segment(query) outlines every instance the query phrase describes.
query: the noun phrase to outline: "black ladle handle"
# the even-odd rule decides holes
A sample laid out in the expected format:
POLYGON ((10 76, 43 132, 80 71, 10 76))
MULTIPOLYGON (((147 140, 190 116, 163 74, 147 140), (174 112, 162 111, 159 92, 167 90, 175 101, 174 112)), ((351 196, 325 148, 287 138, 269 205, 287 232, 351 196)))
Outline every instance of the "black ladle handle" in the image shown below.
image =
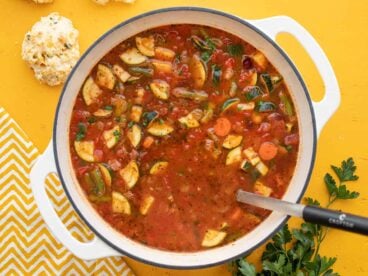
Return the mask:
POLYGON ((303 213, 303 217, 305 221, 322 225, 328 226, 328 227, 341 229, 352 232, 359 233, 364 235, 368 235, 368 218, 363 217, 343 212, 330 210, 328 209, 311 206, 305 206, 303 213))

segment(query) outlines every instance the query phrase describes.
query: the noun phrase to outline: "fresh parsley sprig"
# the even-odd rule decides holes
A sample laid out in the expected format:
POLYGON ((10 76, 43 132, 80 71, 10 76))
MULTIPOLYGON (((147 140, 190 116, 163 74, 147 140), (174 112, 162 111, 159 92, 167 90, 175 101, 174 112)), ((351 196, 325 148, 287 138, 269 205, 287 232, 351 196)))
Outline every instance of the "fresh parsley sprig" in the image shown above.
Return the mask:
MULTIPOLYGON (((240 276, 262 276, 285 275, 301 276, 305 275, 312 276, 332 276, 340 274, 333 271, 332 267, 337 259, 334 257, 326 257, 319 254, 320 247, 328 232, 328 228, 316 224, 308 223, 302 223, 300 227, 290 231, 287 224, 278 232, 266 246, 266 248, 262 255, 262 270, 257 272, 255 266, 243 258, 237 260, 231 264, 233 275, 240 276)), ((342 161, 340 168, 332 165, 331 168, 337 177, 337 181, 331 174, 326 173, 324 180, 329 196, 326 207, 328 207, 337 200, 344 200, 357 198, 360 194, 355 191, 349 191, 346 186, 346 182, 356 181, 359 177, 355 174, 356 168, 353 158, 342 161)), ((305 204, 319 206, 322 205, 316 200, 312 198, 305 198, 305 204)))

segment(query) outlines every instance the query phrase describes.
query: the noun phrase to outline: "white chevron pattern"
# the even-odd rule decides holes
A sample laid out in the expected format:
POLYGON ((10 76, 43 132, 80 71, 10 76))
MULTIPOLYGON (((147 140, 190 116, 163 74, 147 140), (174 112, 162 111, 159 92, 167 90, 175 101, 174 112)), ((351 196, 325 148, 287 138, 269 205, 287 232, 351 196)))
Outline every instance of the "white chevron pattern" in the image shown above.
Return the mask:
MULTIPOLYGON (((38 155, 38 151, 20 128, 10 117, 3 108, 0 108, 0 195, 0 252, 0 275, 134 275, 121 257, 112 257, 94 261, 84 261, 75 257, 54 238, 47 228, 41 217, 34 201, 29 183, 29 177, 30 169, 38 155)), ((93 234, 80 220, 69 203, 55 174, 50 174, 46 181, 46 190, 53 203, 55 210, 73 235, 81 241, 86 241, 93 238, 93 234)))

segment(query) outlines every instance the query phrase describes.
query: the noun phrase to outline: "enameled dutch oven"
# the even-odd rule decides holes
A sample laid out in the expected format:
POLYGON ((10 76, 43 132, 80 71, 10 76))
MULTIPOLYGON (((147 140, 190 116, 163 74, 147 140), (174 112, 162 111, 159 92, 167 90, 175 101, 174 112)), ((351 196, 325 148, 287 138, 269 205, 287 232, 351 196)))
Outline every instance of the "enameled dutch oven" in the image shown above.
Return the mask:
POLYGON ((160 250, 143 245, 123 236, 100 217, 88 201, 78 183, 73 170, 69 148, 69 124, 75 99, 80 88, 93 66, 112 48, 126 39, 142 31, 163 25, 188 23, 211 26, 233 34, 252 44, 266 55, 268 59, 284 77, 293 98, 298 115, 300 130, 300 148, 295 172, 283 199, 296 203, 301 199, 309 181, 315 158, 317 137, 323 126, 338 107, 340 99, 339 88, 331 66, 324 53, 312 36, 301 26, 291 18, 282 16, 258 20, 245 20, 235 16, 218 11, 194 7, 177 7, 152 11, 132 18, 114 27, 97 40, 82 56, 71 73, 63 89, 58 105, 55 117, 53 139, 45 153, 37 161, 31 173, 31 181, 33 192, 42 216, 55 236, 76 256, 87 260, 110 256, 126 255, 143 262, 159 266, 181 269, 201 268, 223 263, 250 252, 271 237, 286 221, 288 217, 275 211, 250 233, 232 243, 217 248, 191 253, 178 253, 160 250), (317 103, 311 101, 309 94, 300 74, 285 52, 274 41, 275 36, 281 32, 287 32, 295 36, 313 59, 325 84, 326 92, 323 100, 317 103), (71 235, 54 210, 45 192, 44 179, 51 172, 57 171, 65 191, 72 205, 83 220, 96 235, 93 241, 86 243, 79 242, 71 235))

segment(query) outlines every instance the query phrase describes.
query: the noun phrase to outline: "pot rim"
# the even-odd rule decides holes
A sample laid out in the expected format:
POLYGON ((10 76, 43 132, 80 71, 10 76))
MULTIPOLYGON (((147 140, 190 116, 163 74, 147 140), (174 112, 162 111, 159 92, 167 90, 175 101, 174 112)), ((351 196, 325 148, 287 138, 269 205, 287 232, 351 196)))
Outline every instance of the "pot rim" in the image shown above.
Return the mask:
POLYGON ((310 96, 307 88, 300 73, 292 61, 282 48, 264 32, 256 26, 237 16, 221 11, 209 8, 190 6, 178 6, 176 7, 162 8, 143 13, 128 19, 114 26, 102 35, 84 52, 75 65, 69 75, 64 85, 57 104, 53 127, 53 150, 57 172, 66 195, 78 215, 83 221, 92 231, 97 236, 108 245, 120 253, 141 262, 151 265, 165 268, 186 270, 187 269, 197 269, 210 267, 222 264, 239 258, 251 252, 257 248, 281 229, 290 217, 287 214, 280 224, 264 238, 259 241, 253 246, 249 248, 240 254, 231 257, 227 257, 217 262, 200 265, 184 266, 171 265, 159 263, 142 258, 122 249, 111 242, 106 237, 99 233, 85 217, 74 202, 65 183, 59 163, 57 148, 57 134, 56 134, 58 119, 61 109, 61 103, 69 83, 74 73, 78 68, 80 64, 99 43, 116 30, 121 28, 128 24, 147 16, 168 12, 183 11, 191 11, 202 12, 222 16, 242 24, 256 32, 260 35, 278 51, 287 62, 300 83, 307 100, 308 106, 311 113, 313 136, 313 140, 311 161, 307 175, 299 196, 295 202, 299 202, 304 194, 308 185, 315 163, 317 143, 317 131, 315 114, 310 96))

